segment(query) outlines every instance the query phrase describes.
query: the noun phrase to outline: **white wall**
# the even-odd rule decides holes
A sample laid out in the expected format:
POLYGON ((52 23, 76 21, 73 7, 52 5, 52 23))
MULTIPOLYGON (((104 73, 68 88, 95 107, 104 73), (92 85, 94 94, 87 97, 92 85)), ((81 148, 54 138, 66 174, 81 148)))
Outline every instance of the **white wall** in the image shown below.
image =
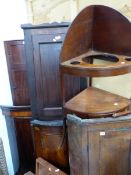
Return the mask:
MULTIPOLYGON (((7 70, 6 60, 5 55, 3 41, 8 40, 23 39, 23 32, 21 28, 20 29, 20 24, 27 23, 27 18, 25 4, 25 0, 5 0, 1 2, 0 9, 0 57, 0 105, 12 105, 12 99, 10 89, 9 80, 7 70)), ((13 143, 9 143, 8 136, 8 131, 10 131, 13 129, 9 123, 9 127, 7 132, 7 130, 6 121, 5 123, 5 119, 0 110, 0 137, 2 137, 6 156, 8 169, 10 175, 14 175, 18 168, 19 164, 18 159, 18 155, 17 150, 13 150, 16 152, 12 154, 11 153, 10 145, 14 145, 14 149, 16 147, 15 142, 13 143)), ((12 131, 12 136, 14 135, 14 131, 12 131)))

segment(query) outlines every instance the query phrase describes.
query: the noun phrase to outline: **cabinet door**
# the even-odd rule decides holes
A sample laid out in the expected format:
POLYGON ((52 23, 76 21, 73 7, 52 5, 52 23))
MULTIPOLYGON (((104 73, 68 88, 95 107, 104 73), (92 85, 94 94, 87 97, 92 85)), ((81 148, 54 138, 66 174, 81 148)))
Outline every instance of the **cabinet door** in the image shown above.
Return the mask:
MULTIPOLYGON (((64 38, 65 34, 61 33, 57 34, 49 34, 43 35, 39 34, 35 35, 32 36, 33 48, 33 54, 34 58, 33 62, 34 64, 35 84, 35 89, 34 93, 36 93, 35 96, 36 97, 32 102, 35 107, 37 111, 38 118, 42 118, 50 120, 55 118, 56 119, 62 117, 62 104, 61 99, 60 78, 60 73, 59 66, 60 60, 59 58, 62 42, 64 38)), ((71 89, 74 89, 70 87, 69 86, 75 87, 74 90, 76 91, 76 89, 80 89, 79 83, 79 79, 77 79, 76 83, 73 79, 72 84, 68 82, 68 87, 71 89)))
MULTIPOLYGON (((22 172, 23 171, 26 172, 30 170, 34 170, 35 164, 35 158, 33 145, 32 134, 31 130, 30 123, 31 118, 27 117, 29 118, 20 117, 18 116, 18 118, 14 118, 14 120, 16 131, 16 136, 18 149, 20 161, 21 170, 23 168, 22 172)), ((18 114, 18 112, 16 113, 18 114)))
POLYGON ((58 116, 62 114, 61 102, 60 95, 60 89, 59 70, 59 55, 63 38, 63 34, 60 34, 59 37, 60 39, 57 41, 55 41, 55 37, 54 33, 49 35, 35 35, 33 36, 34 56, 34 64, 36 92, 36 98, 37 112, 39 116, 49 117, 57 115, 58 116))
POLYGON ((125 174, 126 175, 130 175, 131 173, 131 129, 129 128, 116 128, 104 131, 91 132, 89 135, 89 175, 93 174, 98 175, 121 175, 125 174))
POLYGON ((65 129, 63 125, 63 122, 59 120, 60 121, 52 121, 50 122, 44 121, 35 120, 31 122, 32 127, 32 131, 34 143, 34 145, 36 157, 40 157, 48 161, 62 170, 64 170, 67 172, 69 171, 68 152, 67 136, 65 133, 65 129))
POLYGON ((12 96, 13 100, 13 104, 16 105, 28 105, 30 104, 28 88, 27 81, 27 77, 26 60, 24 47, 24 43, 23 40, 15 40, 13 41, 6 41, 4 42, 6 55, 7 63, 8 67, 9 77, 11 88, 12 96))

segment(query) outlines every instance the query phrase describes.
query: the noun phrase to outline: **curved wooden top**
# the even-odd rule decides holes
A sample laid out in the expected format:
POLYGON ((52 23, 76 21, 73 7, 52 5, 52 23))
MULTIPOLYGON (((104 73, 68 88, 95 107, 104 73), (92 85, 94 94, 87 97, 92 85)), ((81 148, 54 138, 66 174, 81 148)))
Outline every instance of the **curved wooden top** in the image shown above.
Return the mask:
POLYGON ((61 59, 61 64, 62 70, 67 73, 71 73, 75 75, 80 74, 88 76, 113 76, 127 73, 131 72, 131 61, 124 59, 125 58, 131 56, 131 25, 127 18, 126 18, 121 14, 117 11, 111 8, 105 6, 97 5, 93 5, 86 8, 80 12, 71 25, 68 31, 62 48, 60 57, 61 59), (103 54, 107 53, 110 54, 117 55, 117 56, 119 60, 116 64, 112 64, 107 66, 97 66, 93 64, 84 64, 80 61, 83 57, 88 55, 89 53, 94 54, 94 52, 99 52, 103 54), (69 61, 78 60, 82 63, 79 65, 71 65, 69 61), (120 62, 125 62, 124 64, 120 62), (123 58, 123 60, 119 58, 123 58))
POLYGON ((97 88, 91 87, 88 88, 81 92, 77 95, 67 102, 65 103, 64 107, 68 112, 69 113, 73 113, 77 115, 81 115, 84 118, 100 118, 98 117, 113 115, 113 114, 124 110, 130 106, 130 100, 127 99, 127 98, 114 94, 111 93, 97 88))

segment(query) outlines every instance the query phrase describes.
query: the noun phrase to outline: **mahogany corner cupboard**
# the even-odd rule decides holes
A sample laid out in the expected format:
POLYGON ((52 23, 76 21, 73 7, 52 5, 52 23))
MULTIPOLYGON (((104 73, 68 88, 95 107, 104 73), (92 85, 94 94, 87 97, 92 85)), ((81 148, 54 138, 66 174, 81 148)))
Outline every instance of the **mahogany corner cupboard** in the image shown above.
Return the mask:
MULTIPOLYGON (((62 43, 67 32, 69 24, 67 23, 54 23, 50 24, 34 25, 29 24, 25 24, 21 26, 24 31, 25 48, 27 61, 28 77, 28 82, 30 91, 31 101, 31 105, 34 118, 45 120, 62 119, 62 106, 61 93, 60 80, 59 63, 60 63, 59 59, 62 43)), ((77 93, 78 93, 84 84, 83 82, 81 86, 81 79, 73 76, 71 77, 66 77, 67 86, 65 88, 66 92, 67 99, 69 99, 77 93), (70 93, 66 89, 71 89, 70 93)))

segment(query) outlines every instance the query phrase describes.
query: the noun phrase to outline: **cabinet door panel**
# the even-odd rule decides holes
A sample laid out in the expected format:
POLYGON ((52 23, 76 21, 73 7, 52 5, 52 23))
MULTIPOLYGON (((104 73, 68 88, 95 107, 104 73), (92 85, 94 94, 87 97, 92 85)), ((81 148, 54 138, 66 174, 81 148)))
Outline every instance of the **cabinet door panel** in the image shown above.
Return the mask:
POLYGON ((55 37, 55 35, 44 35, 40 36, 38 35, 33 37, 34 49, 34 61, 35 73, 35 77, 36 83, 35 81, 36 87, 37 106, 39 114, 40 115, 48 116, 55 115, 61 115, 62 113, 61 105, 60 92, 60 88, 59 69, 59 55, 61 47, 62 42, 61 38, 59 41, 55 42, 53 40, 55 37))
MULTIPOLYGON (((44 119, 49 119, 47 120, 53 119, 50 117, 54 117, 58 118, 62 117, 62 103, 61 98, 60 77, 60 72, 59 68, 60 58, 59 59, 63 39, 64 39, 65 34, 60 33, 62 34, 54 34, 38 35, 34 35, 32 38, 34 49, 34 65, 35 79, 36 95, 36 99, 37 113, 41 119, 44 115, 44 119)), ((71 94, 67 93, 67 96, 72 96, 70 95, 74 93, 79 92, 80 88, 80 82, 79 78, 71 77, 67 76, 66 79, 67 84, 66 89, 71 89, 71 94)))
POLYGON ((17 41, 17 44, 12 44, 10 48, 9 47, 9 52, 12 56, 12 59, 10 60, 12 65, 15 65, 13 66, 21 64, 22 66, 22 64, 26 64, 26 60, 24 59, 25 57, 24 43, 25 42, 21 40, 20 42, 19 40, 19 44, 17 41))
POLYGON ((48 44, 48 43, 43 46, 41 44, 40 51, 40 52, 43 57, 41 59, 42 77, 43 77, 42 80, 43 81, 42 83, 46 88, 44 89, 43 96, 43 102, 45 107, 51 107, 56 106, 60 107, 61 106, 60 95, 60 88, 59 71, 59 55, 61 47, 61 43, 54 43, 48 44), (50 47, 51 53, 49 50, 50 47))
POLYGON ((11 87, 12 96, 13 100, 13 104, 16 105, 28 105, 30 104, 29 89, 28 90, 27 75, 26 58, 25 53, 24 44, 23 40, 13 40, 11 41, 6 41, 4 42, 6 55, 8 70, 9 74, 9 78, 11 87))
POLYGON ((14 69, 12 71, 12 81, 13 85, 12 88, 15 94, 14 99, 15 103, 21 105, 28 105, 29 103, 29 92, 28 92, 29 90, 27 86, 27 76, 26 71, 21 69, 22 70, 14 69), (19 100, 19 99, 21 99, 20 103, 19 100), (24 99, 23 97, 24 95, 24 99))
POLYGON ((129 174, 128 171, 130 167, 129 168, 130 162, 129 163, 130 155, 130 140, 128 139, 116 139, 112 138, 114 139, 102 139, 100 149, 101 147, 100 154, 100 174, 103 175, 107 174, 108 171, 108 174, 117 175, 129 174))
POLYGON ((90 174, 95 173, 96 173, 99 175, 120 175, 127 174, 127 175, 131 174, 131 130, 129 129, 122 130, 116 131, 115 130, 113 131, 99 132, 90 135, 90 148, 91 146, 90 153, 90 174), (96 138, 97 135, 97 139, 94 143, 94 137, 96 138), (94 160, 93 158, 94 155, 94 160), (95 166, 97 167, 92 167, 95 166))

